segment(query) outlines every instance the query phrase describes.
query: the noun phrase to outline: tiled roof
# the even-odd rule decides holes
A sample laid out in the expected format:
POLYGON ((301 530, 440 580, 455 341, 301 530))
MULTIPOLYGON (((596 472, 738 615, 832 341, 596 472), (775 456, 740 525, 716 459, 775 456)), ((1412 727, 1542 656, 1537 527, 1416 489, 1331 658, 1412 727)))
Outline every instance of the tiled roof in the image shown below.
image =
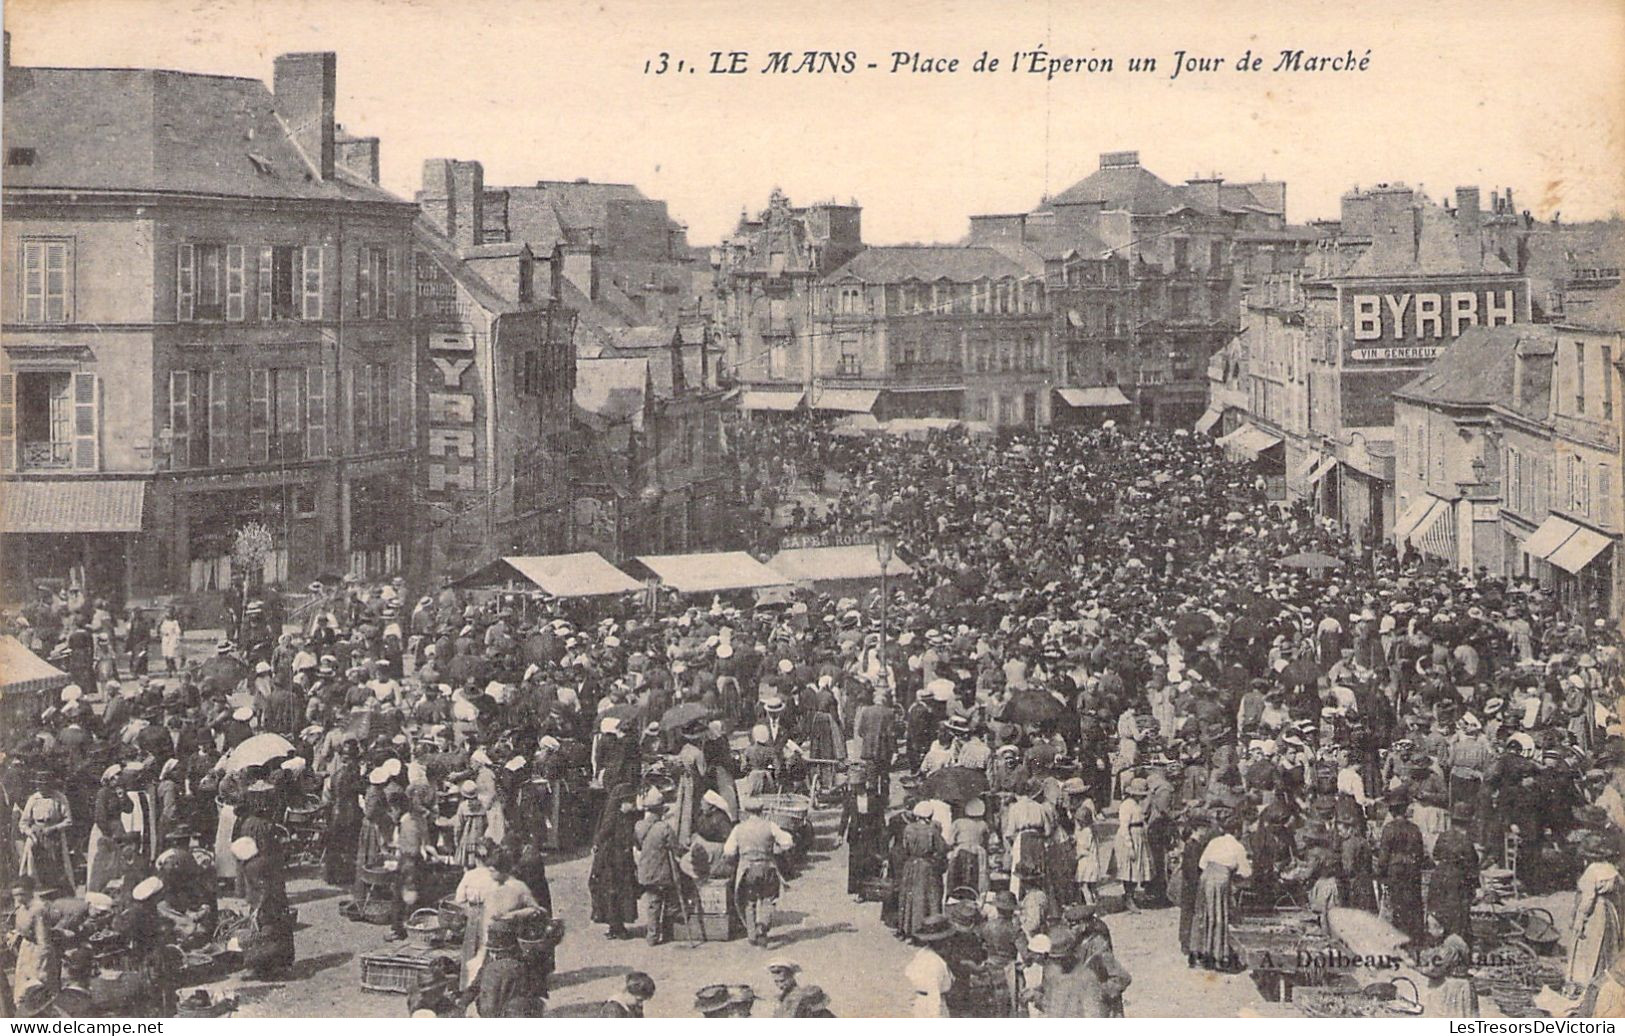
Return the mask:
POLYGON ((1414 248, 1390 249, 1370 247, 1349 267, 1345 275, 1351 277, 1507 273, 1511 272, 1507 264, 1483 248, 1479 234, 1462 233, 1455 218, 1434 203, 1423 201, 1415 206, 1418 222, 1414 248))
POLYGON ((210 194, 258 198, 406 202, 359 178, 340 170, 328 182, 316 179, 307 161, 274 111, 271 91, 259 80, 148 69, 15 68, 8 70, 2 130, 8 147, 29 147, 36 153, 32 164, 7 167, 5 187, 210 194))
POLYGON ((1040 206, 1041 211, 1065 204, 1103 202, 1107 211, 1126 211, 1137 214, 1162 214, 1183 204, 1185 200, 1181 191, 1138 165, 1099 169, 1040 206))
POLYGON ((1548 325, 1524 324, 1466 328, 1455 340, 1427 369, 1396 392, 1396 397, 1425 402, 1488 406, 1506 402, 1512 396, 1515 357, 1521 349, 1526 356, 1550 351, 1555 331, 1548 325))
POLYGON ((974 246, 909 245, 905 246, 872 246, 859 253, 824 279, 828 283, 854 278, 870 283, 886 284, 912 280, 927 282, 945 278, 953 282, 968 283, 984 279, 1021 278, 1028 275, 1021 265, 990 247, 974 246))
POLYGON ((648 200, 636 186, 629 184, 565 181, 539 181, 534 187, 510 188, 510 191, 540 193, 548 198, 561 224, 568 229, 591 227, 600 228, 606 224, 608 204, 612 200, 648 200))

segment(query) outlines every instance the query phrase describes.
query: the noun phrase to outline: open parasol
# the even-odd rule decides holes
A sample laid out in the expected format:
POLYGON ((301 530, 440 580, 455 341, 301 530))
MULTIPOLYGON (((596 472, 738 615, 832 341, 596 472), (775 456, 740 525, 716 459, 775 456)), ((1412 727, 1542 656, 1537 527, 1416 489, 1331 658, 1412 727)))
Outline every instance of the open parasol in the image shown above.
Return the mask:
POLYGON ((286 738, 274 733, 260 733, 244 740, 232 749, 222 758, 220 767, 227 772, 238 772, 251 766, 260 766, 294 754, 296 749, 286 738))
POLYGON ((919 789, 922 797, 936 798, 951 804, 962 804, 980 796, 988 790, 988 781, 984 771, 970 767, 952 766, 937 770, 922 781, 919 789))
POLYGON ((1280 564, 1284 567, 1315 571, 1321 571, 1341 568, 1343 563, 1338 559, 1326 554, 1318 552, 1307 552, 1291 555, 1281 560, 1280 564))
POLYGON ((678 730, 698 722, 702 722, 710 718, 711 710, 699 702, 685 702, 667 709, 660 719, 660 726, 663 731, 678 730))
POLYGON ((1039 724, 1058 721, 1066 715, 1066 708, 1050 694, 1036 691, 1022 691, 1014 694, 999 712, 998 718, 1003 722, 1024 725, 1039 724))

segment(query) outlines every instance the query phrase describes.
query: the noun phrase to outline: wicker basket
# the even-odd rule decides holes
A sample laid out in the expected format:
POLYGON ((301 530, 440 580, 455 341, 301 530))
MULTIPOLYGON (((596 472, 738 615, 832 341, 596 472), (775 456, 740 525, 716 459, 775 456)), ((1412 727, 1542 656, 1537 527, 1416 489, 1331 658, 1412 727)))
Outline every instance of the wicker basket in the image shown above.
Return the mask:
POLYGON ((361 989, 372 992, 401 993, 408 992, 416 978, 428 976, 432 971, 435 960, 443 955, 427 953, 391 953, 364 955, 361 960, 361 989))
POLYGON ((461 905, 455 902, 455 898, 449 896, 440 900, 438 904, 439 923, 441 928, 447 932, 448 936, 461 934, 466 927, 467 921, 467 913, 461 905))
POLYGON ((439 911, 435 908, 425 908, 412 912, 406 923, 408 945, 420 949, 429 949, 433 947, 441 928, 439 911))

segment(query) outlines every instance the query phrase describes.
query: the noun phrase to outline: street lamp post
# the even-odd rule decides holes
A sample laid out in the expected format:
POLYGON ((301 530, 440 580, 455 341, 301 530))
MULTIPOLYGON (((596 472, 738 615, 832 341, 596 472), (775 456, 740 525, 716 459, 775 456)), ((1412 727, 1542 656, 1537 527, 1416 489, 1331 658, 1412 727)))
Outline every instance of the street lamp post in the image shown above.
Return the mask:
POLYGON ((887 658, 888 623, 887 616, 889 600, 888 567, 895 553, 896 533, 889 526, 882 524, 873 530, 875 552, 880 566, 880 634, 878 652, 881 686, 890 692, 887 658))

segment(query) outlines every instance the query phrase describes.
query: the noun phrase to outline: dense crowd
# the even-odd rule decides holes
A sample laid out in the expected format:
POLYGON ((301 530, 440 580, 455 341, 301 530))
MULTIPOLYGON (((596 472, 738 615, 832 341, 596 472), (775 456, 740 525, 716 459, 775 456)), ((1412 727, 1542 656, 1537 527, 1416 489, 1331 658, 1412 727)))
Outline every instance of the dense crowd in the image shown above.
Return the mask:
MULTIPOLYGON (((873 587, 758 604, 747 597, 559 602, 450 588, 414 598, 399 584, 311 586, 312 605, 293 615, 272 595, 243 593, 212 659, 183 659, 179 618, 117 620, 95 601, 47 594, 11 619, 12 628, 76 679, 10 739, 0 786, 16 830, 0 842, 0 870, 13 889, 8 1005, 25 1014, 79 988, 112 955, 141 980, 144 1013, 170 1013, 181 972, 200 951, 222 948, 254 975, 284 975, 297 956, 287 871, 318 860, 323 881, 350 890, 347 911, 404 936, 419 910, 447 905, 467 918, 459 966, 413 990, 413 1010, 515 1017, 542 1014, 562 934, 545 870, 577 803, 589 802, 591 918, 605 936, 663 942, 724 901, 726 929, 770 947, 775 901, 807 845, 811 807, 840 806, 850 891, 918 950, 901 976, 922 1015, 1117 1015, 1131 979, 1115 957, 1105 911, 1178 905, 1180 944, 1194 967, 1239 967, 1230 932, 1235 911, 1295 902, 1325 916, 1345 905, 1387 918, 1403 933, 1436 1013, 1470 1014, 1474 904, 1502 877, 1521 892, 1577 889, 1566 978, 1574 996, 1619 997, 1622 798, 1618 636, 1603 622, 1578 625, 1535 583, 1353 549, 1329 522, 1266 500, 1259 477, 1199 437, 1105 430, 1032 433, 1002 440, 842 438, 813 423, 743 427, 734 437, 761 495, 793 476, 837 487, 827 505, 789 504, 794 528, 892 529, 913 575, 892 583, 884 632, 873 587)), ((777 1014, 828 1014, 829 996, 781 981, 777 1014)), ((749 1011, 754 993, 714 986, 695 1001, 702 1013, 749 1011)), ((637 972, 602 1014, 639 1015, 654 981, 637 972)))

